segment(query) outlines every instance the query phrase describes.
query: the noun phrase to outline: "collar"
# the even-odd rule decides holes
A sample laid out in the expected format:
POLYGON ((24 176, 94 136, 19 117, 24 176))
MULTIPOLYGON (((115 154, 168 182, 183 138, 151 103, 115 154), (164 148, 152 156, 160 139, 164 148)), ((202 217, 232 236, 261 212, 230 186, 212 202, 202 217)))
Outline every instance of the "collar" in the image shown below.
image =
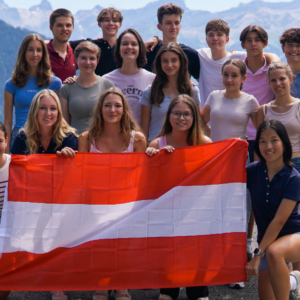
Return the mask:
MULTIPOLYGON (((52 44, 53 39, 52 39, 48 42, 47 47, 49 52, 52 53, 58 53, 54 48, 52 44)), ((67 47, 67 53, 71 51, 73 51, 70 45, 69 44, 68 42, 67 47)))
MULTIPOLYGON (((280 171, 276 173, 274 177, 277 176, 283 177, 284 176, 291 173, 291 167, 287 165, 285 165, 280 171)), ((262 169, 267 172, 266 164, 267 163, 263 162, 262 163, 263 168, 262 169)))
POLYGON ((248 59, 248 57, 246 57, 244 61, 246 65, 247 69, 247 74, 249 74, 253 76, 254 76, 267 72, 268 68, 268 64, 264 55, 264 66, 260 69, 254 74, 252 72, 248 67, 247 65, 248 59))

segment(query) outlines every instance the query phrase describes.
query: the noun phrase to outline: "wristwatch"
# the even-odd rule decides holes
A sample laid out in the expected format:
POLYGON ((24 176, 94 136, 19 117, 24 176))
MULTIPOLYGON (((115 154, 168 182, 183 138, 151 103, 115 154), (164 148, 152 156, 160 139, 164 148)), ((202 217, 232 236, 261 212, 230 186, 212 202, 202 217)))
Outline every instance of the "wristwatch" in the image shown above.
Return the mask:
POLYGON ((263 252, 258 248, 257 247, 254 251, 254 255, 258 255, 262 257, 266 254, 263 252))

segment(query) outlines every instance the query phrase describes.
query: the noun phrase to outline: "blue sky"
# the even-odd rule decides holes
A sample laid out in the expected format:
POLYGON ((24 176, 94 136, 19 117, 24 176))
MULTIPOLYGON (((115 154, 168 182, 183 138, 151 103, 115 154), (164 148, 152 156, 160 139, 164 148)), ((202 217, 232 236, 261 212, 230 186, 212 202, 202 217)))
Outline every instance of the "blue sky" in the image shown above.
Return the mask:
MULTIPOLYGON (((79 0, 75 0, 71 2, 70 0, 52 0, 48 1, 52 4, 53 9, 62 8, 62 7, 66 8, 70 10, 74 13, 81 9, 91 9, 97 5, 101 5, 102 7, 111 6, 122 9, 138 8, 143 6, 152 1, 146 0, 126 0, 128 1, 120 0, 89 0, 85 1, 79 0)), ((226 0, 228 1, 220 0, 209 1, 189 0, 185 0, 187 7, 191 9, 196 9, 207 10, 213 12, 218 11, 222 11, 239 5, 242 1, 243 3, 250 2, 249 0, 226 0)), ((39 4, 41 0, 5 0, 3 1, 11 7, 21 8, 25 8, 27 9, 32 6, 39 4)), ((289 1, 271 0, 270 2, 291 2, 289 1)), ((171 0, 166 0, 166 3, 171 2, 171 0)))

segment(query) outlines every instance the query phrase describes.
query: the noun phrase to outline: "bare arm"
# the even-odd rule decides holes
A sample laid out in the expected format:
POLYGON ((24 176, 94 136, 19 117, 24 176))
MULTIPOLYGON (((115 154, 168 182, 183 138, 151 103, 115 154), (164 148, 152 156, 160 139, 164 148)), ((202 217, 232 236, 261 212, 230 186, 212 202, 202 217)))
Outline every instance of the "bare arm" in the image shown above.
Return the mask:
POLYGON ((67 123, 70 124, 70 120, 69 107, 68 101, 64 98, 60 96, 59 97, 61 104, 63 116, 67 123))
POLYGON ((134 138, 138 139, 135 142, 134 140, 134 144, 133 148, 134 152, 144 152, 146 149, 147 145, 145 137, 142 132, 136 132, 134 138))
POLYGON ((5 90, 4 93, 4 125, 7 131, 8 140, 7 147, 5 152, 8 153, 9 153, 10 148, 11 134, 12 122, 13 106, 13 102, 14 98, 12 94, 5 90))
POLYGON ((146 139, 147 140, 148 140, 149 130, 151 114, 151 106, 149 106, 141 105, 141 127, 146 139))
MULTIPOLYGON (((263 106, 262 106, 258 109, 256 119, 256 130, 259 127, 262 122, 264 122, 265 118, 265 116, 263 110, 263 106)), ((265 109, 267 110, 267 106, 265 109)), ((254 122, 253 124, 255 125, 254 122)))
POLYGON ((83 132, 79 137, 78 140, 78 152, 90 152, 90 144, 89 140, 88 131, 83 132))
POLYGON ((270 64, 274 62, 279 62, 280 60, 280 59, 276 54, 272 53, 264 53, 264 55, 266 59, 268 64, 270 64))
POLYGON ((257 125, 257 114, 251 114, 251 120, 256 130, 257 130, 258 126, 257 125))

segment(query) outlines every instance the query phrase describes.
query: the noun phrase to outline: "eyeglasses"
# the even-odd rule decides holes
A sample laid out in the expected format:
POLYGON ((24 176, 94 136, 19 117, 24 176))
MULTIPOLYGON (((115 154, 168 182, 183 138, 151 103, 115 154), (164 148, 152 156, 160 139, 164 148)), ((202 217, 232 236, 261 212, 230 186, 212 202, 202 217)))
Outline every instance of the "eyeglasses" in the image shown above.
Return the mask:
POLYGON ((184 112, 184 113, 177 111, 172 111, 171 113, 173 117, 173 118, 178 119, 182 118, 181 117, 182 115, 185 120, 189 120, 193 117, 194 113, 188 112, 184 112))

